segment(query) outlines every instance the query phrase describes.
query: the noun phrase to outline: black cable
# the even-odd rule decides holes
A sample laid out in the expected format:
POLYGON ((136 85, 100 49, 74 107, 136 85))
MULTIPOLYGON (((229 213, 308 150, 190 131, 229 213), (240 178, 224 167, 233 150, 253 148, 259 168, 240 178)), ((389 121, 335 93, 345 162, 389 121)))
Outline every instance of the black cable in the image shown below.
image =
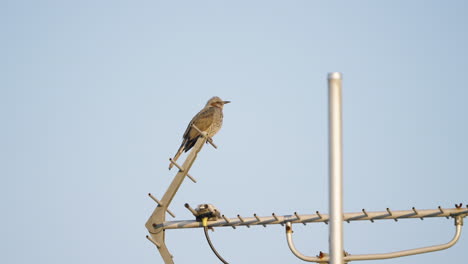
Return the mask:
POLYGON ((215 254, 220 260, 222 262, 225 264, 230 264, 225 260, 224 260, 216 250, 213 245, 209 236, 208 231, 208 227, 206 226, 204 226, 204 230, 205 236, 210 247, 215 254))

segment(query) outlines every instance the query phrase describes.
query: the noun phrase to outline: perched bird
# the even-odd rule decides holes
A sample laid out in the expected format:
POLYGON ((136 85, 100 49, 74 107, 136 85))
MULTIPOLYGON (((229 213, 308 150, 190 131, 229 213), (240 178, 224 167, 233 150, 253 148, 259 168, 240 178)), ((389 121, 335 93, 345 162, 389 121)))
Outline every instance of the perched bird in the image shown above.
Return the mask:
MULTIPOLYGON (((213 137, 220 129, 222 125, 223 119, 223 112, 222 112, 224 104, 230 103, 230 101, 223 101, 220 97, 215 96, 210 99, 202 110, 192 118, 183 136, 183 140, 181 145, 179 149, 172 160, 175 162, 184 151, 186 152, 192 148, 195 144, 198 139, 201 135, 197 130, 192 127, 193 124, 201 131, 206 132, 209 137, 213 137)), ((168 169, 170 169, 174 166, 171 162, 168 169)))

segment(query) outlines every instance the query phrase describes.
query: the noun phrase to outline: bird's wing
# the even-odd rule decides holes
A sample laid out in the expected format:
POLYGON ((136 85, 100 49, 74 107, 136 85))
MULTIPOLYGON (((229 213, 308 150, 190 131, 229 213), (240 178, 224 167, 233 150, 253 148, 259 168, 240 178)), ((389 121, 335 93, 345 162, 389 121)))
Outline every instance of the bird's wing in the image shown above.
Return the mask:
POLYGON ((203 109, 196 115, 194 117, 189 124, 183 136, 183 141, 182 145, 185 145, 184 150, 187 151, 193 146, 200 135, 198 131, 192 128, 193 123, 200 131, 205 131, 212 125, 215 111, 216 110, 212 107, 203 109))
POLYGON ((184 138, 192 139, 200 135, 199 134, 195 129, 192 129, 192 125, 195 125, 198 129, 202 131, 206 131, 211 125, 213 122, 214 115, 215 111, 215 107, 211 107, 202 110, 192 119, 184 134, 184 138))

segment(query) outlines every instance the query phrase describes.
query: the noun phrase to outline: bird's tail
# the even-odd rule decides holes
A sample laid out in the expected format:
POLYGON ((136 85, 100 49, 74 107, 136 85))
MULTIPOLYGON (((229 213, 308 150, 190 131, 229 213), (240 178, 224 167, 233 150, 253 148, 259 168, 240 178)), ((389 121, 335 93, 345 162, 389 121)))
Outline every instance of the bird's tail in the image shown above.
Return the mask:
MULTIPOLYGON (((183 152, 184 148, 184 147, 183 143, 177 152, 172 160, 175 162, 177 161, 177 160, 183 152)), ((171 162, 169 165, 169 170, 173 167, 173 163, 171 162)))

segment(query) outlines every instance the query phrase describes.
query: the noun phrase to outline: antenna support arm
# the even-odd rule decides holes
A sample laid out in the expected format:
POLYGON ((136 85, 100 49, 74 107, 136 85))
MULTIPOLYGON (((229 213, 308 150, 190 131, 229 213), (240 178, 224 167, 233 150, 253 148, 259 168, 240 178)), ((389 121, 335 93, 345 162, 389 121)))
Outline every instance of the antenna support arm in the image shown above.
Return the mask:
MULTIPOLYGON (((393 252, 389 253, 375 254, 370 254, 352 255, 344 256, 344 261, 346 262, 358 260, 374 260, 394 258, 425 253, 442 250, 446 249, 453 246, 460 238, 463 222, 464 215, 458 215, 454 217, 456 229, 455 235, 449 242, 444 244, 425 247, 407 250, 393 252)), ((300 259, 308 262, 327 263, 329 262, 329 256, 318 257, 314 257, 306 256, 301 253, 296 249, 292 240, 292 226, 291 222, 286 222, 286 236, 289 247, 294 255, 300 259)))

